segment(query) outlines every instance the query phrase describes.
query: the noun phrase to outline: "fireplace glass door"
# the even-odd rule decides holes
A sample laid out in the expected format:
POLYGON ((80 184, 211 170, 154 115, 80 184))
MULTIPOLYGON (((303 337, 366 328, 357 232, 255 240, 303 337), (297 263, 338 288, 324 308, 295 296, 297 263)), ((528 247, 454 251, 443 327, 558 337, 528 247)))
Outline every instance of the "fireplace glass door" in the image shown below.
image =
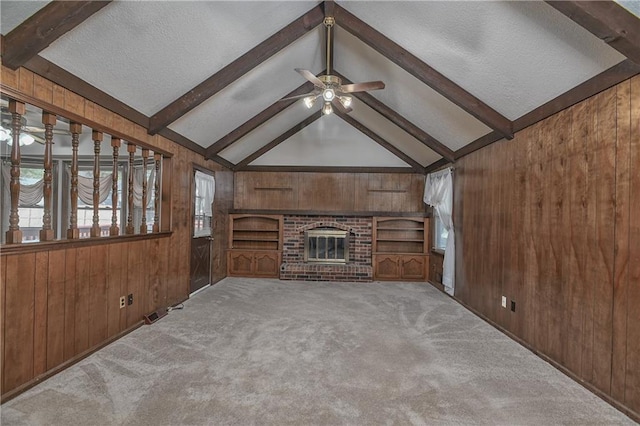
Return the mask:
POLYGON ((330 263, 347 263, 349 257, 348 248, 348 232, 334 229, 317 229, 305 231, 305 241, 304 262, 330 263))

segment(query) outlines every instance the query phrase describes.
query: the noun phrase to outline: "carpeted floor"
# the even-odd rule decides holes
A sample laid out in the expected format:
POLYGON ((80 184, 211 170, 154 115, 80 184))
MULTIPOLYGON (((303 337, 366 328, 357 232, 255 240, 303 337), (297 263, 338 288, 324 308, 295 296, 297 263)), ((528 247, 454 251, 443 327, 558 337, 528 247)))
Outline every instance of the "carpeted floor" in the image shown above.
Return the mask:
POLYGON ((440 424, 533 425, 572 424, 576 425, 635 424, 627 417, 427 284, 413 283, 328 283, 228 278, 190 299, 182 311, 175 311, 152 326, 144 326, 2 406, 2 425, 288 425, 376 425, 381 424, 436 425, 440 424))

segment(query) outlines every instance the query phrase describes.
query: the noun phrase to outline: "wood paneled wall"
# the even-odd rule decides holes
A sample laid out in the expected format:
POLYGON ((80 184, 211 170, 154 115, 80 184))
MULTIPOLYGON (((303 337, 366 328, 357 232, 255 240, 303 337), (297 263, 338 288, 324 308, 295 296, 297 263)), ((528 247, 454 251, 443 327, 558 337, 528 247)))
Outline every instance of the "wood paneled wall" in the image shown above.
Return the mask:
MULTIPOLYGON (((48 105, 67 111, 109 130, 131 136, 131 140, 162 151, 170 156, 170 169, 163 169, 163 183, 171 184, 171 199, 163 199, 163 215, 170 220, 171 233, 108 242, 102 241, 62 242, 41 248, 36 246, 24 247, 18 254, 4 249, 0 257, 0 315, 2 338, 1 358, 2 390, 3 398, 21 386, 27 386, 44 373, 53 371, 67 361, 77 359, 83 352, 99 346, 123 331, 141 323, 144 314, 188 299, 189 289, 191 227, 191 177, 194 164, 223 175, 221 166, 159 135, 149 136, 144 128, 119 116, 76 94, 22 68, 15 71, 2 67, 2 87, 19 94, 28 102, 47 110, 48 105), (119 297, 132 293, 135 304, 119 309, 119 297)), ((215 211, 226 218, 231 202, 233 179, 228 177, 217 179, 215 211), (218 195, 227 199, 217 205, 218 195)), ((219 237, 214 239, 214 253, 225 259, 227 230, 218 228, 219 237)), ((219 279, 226 274, 225 260, 214 264, 213 276, 219 279)), ((218 226, 227 226, 224 219, 218 226)))
POLYGON ((640 408, 640 213, 640 75, 519 132, 513 140, 496 143, 463 158, 456 165, 454 218, 457 228, 456 297, 472 308, 615 401, 638 414, 640 408), (501 295, 516 302, 516 312, 501 308, 501 295))
POLYGON ((296 172, 236 172, 235 177, 234 209, 318 211, 329 212, 380 212, 421 213, 426 210, 422 200, 424 189, 424 175, 406 173, 326 173, 296 172))

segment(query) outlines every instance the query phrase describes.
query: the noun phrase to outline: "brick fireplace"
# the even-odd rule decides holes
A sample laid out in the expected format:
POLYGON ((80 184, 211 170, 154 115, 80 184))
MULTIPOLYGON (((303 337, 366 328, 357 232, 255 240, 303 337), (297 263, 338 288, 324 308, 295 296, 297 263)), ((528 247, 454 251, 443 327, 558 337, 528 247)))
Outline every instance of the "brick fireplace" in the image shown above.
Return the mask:
POLYGON ((283 232, 283 245, 282 262, 280 270, 280 279, 287 280, 322 281, 352 281, 369 282, 373 279, 372 256, 372 217, 336 216, 292 215, 284 217, 283 232), (348 262, 344 264, 309 262, 304 262, 304 252, 305 232, 314 229, 335 229, 349 232, 349 257, 348 262))

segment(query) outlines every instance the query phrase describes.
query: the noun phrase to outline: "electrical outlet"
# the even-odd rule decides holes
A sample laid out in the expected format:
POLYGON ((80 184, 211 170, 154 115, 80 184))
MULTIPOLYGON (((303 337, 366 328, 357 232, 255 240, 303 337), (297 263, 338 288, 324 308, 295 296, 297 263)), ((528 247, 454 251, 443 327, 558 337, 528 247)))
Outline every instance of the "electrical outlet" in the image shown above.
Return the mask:
POLYGON ((512 300, 511 301, 511 311, 514 312, 515 312, 516 308, 516 302, 512 300))
POLYGON ((120 302, 119 304, 120 308, 125 308, 126 304, 126 300, 125 296, 121 296, 123 297, 120 297, 119 302, 120 302))
POLYGON ((128 296, 127 303, 128 305, 132 305, 133 303, 133 294, 129 294, 128 296))
POLYGON ((504 296, 502 296, 502 300, 501 302, 502 308, 506 308, 507 306, 507 298, 504 296))

